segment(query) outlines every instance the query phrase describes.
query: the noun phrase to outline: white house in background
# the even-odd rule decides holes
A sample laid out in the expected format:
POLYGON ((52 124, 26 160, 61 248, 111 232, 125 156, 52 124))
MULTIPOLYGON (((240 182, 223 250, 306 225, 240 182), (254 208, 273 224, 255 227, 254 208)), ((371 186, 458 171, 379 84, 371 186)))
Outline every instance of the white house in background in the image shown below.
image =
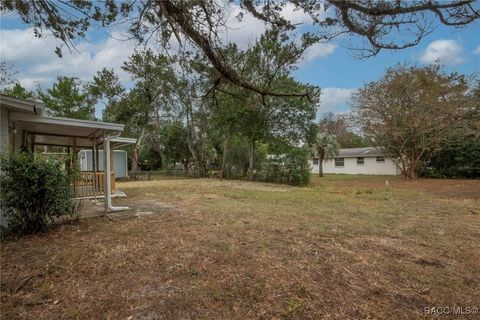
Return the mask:
MULTIPOLYGON (((399 167, 390 159, 385 157, 380 148, 370 147, 366 147, 362 148, 353 148, 339 149, 338 156, 333 159, 323 161, 323 172, 332 174, 354 174, 377 175, 398 175, 401 173, 399 167)), ((318 173, 318 158, 310 158, 309 161, 312 173, 318 173)))
MULTIPOLYGON (((127 152, 123 150, 113 150, 113 168, 115 178, 128 178, 128 167, 127 152)), ((93 153, 91 149, 80 150, 78 154, 79 167, 80 171, 93 171, 93 153)), ((98 150, 98 170, 103 172, 103 150, 98 150)))

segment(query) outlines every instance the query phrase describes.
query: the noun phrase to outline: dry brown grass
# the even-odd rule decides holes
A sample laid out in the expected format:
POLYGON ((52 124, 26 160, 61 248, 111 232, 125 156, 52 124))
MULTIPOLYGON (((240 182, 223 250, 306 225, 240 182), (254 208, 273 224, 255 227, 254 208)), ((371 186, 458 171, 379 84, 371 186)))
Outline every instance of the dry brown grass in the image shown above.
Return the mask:
POLYGON ((461 180, 422 180, 412 183, 390 178, 390 188, 385 188, 385 178, 329 176, 322 180, 316 178, 308 189, 256 183, 210 180, 166 180, 120 183, 118 187, 127 192, 129 198, 115 200, 115 204, 155 211, 161 202, 173 208, 153 215, 116 222, 103 218, 88 219, 74 224, 57 226, 47 233, 8 241, 1 245, 1 319, 128 319, 275 319, 410 319, 423 317, 424 306, 480 306, 480 182, 461 180))

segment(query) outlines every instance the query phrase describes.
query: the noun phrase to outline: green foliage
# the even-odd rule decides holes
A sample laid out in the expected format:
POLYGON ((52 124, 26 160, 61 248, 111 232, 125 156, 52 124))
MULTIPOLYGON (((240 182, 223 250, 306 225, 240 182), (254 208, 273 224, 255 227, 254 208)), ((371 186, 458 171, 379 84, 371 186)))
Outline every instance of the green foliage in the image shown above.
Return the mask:
POLYGON ((308 148, 289 147, 284 154, 270 155, 262 167, 262 171, 257 174, 257 177, 262 181, 278 183, 284 183, 297 186, 307 186, 310 182, 311 174, 308 162, 309 151, 308 148))
POLYGON ((314 154, 321 159, 332 159, 338 155, 339 144, 335 135, 319 131, 317 134, 315 143, 314 148, 314 154))
POLYGON ((2 94, 5 95, 21 99, 31 100, 35 98, 35 96, 33 92, 28 90, 21 85, 21 84, 17 82, 11 88, 7 88, 2 91, 2 94))
POLYGON ((103 102, 104 106, 110 106, 117 102, 125 90, 120 81, 116 73, 111 68, 111 70, 104 68, 102 70, 97 72, 97 74, 93 77, 92 81, 87 84, 86 89, 93 102, 97 103, 99 102, 103 102))
POLYGON ((167 123, 161 126, 159 134, 159 138, 161 142, 164 155, 165 159, 168 164, 183 163, 190 158, 190 152, 186 141, 187 137, 187 132, 185 127, 181 123, 177 121, 172 123, 167 123))
POLYGON ((319 126, 318 130, 312 150, 314 157, 318 158, 318 170, 319 176, 323 176, 323 161, 326 159, 332 159, 338 155, 339 144, 337 140, 337 136, 331 133, 321 131, 323 127, 319 126))
POLYGON ((144 171, 148 171, 157 170, 161 168, 162 168, 163 162, 163 158, 161 153, 160 153, 152 147, 150 146, 145 146, 147 147, 141 149, 139 155, 139 170, 144 171))
POLYGON ((71 178, 62 168, 62 162, 55 159, 45 158, 29 153, 10 153, 0 158, 1 179, 0 184, 1 191, 0 200, 2 211, 8 223, 8 231, 19 235, 35 233, 45 229, 48 223, 61 216, 73 213, 73 191, 70 185, 71 178))
MULTIPOLYGON (((311 175, 308 161, 309 149, 278 144, 269 145, 265 144, 256 144, 254 151, 254 181, 268 182, 304 186, 309 184, 311 175)), ((245 179, 247 175, 249 163, 248 154, 248 144, 242 140, 237 138, 231 142, 226 159, 226 164, 224 177, 228 179, 245 179)))
MULTIPOLYGON (((231 179, 243 179, 246 177, 249 165, 248 148, 248 144, 242 139, 237 137, 230 142, 230 146, 226 156, 225 173, 224 177, 231 179)), ((254 149, 254 172, 260 172, 262 168, 262 164, 266 161, 267 157, 268 150, 266 145, 258 144, 254 149)))
POLYGON ((451 178, 480 178, 480 142, 472 139, 470 139, 453 148, 441 151, 431 159, 421 173, 421 175, 430 177, 451 178))
POLYGON ((39 91, 40 98, 45 104, 47 109, 47 113, 52 116, 63 117, 87 120, 95 120, 95 112, 94 101, 92 101, 86 91, 82 86, 82 83, 77 78, 67 77, 58 77, 56 83, 54 83, 52 87, 45 92, 39 91))

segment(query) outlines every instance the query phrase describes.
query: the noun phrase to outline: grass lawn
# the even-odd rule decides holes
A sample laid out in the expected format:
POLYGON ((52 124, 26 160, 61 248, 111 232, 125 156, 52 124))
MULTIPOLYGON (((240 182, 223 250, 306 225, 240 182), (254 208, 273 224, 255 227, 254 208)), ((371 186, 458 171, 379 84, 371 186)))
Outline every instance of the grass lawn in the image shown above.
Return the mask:
POLYGON ((207 179, 185 180, 177 179, 118 183, 117 187, 129 194, 128 198, 114 200, 114 205, 128 205, 152 214, 121 221, 112 221, 106 218, 95 218, 58 226, 46 233, 3 242, 1 250, 1 307, 2 319, 287 319, 412 319, 424 317, 424 306, 480 307, 480 180, 424 180, 405 182, 396 177, 354 176, 331 175, 321 179, 314 177, 311 187, 301 188, 267 184, 207 179), (171 209, 160 210, 164 204, 171 209))

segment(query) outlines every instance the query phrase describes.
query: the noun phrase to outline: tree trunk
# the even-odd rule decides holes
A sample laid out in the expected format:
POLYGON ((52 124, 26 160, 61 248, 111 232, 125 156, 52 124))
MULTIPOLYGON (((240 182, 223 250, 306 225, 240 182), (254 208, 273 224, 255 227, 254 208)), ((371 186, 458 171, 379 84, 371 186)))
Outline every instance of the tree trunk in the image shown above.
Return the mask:
POLYGON ((415 160, 411 160, 406 171, 405 178, 407 180, 416 179, 417 177, 417 170, 419 162, 418 160, 414 159, 415 160))
POLYGON ((323 171, 323 164, 324 156, 321 152, 319 155, 319 160, 318 158, 319 164, 318 162, 319 173, 319 177, 323 177, 324 176, 323 171))
POLYGON ((252 141, 249 142, 248 153, 249 160, 248 177, 249 181, 253 181, 254 177, 254 142, 252 141))
POLYGON ((136 180, 137 179, 138 163, 139 154, 137 146, 135 146, 133 151, 132 160, 131 166, 130 177, 132 180, 136 180))
MULTIPOLYGON (((191 143, 191 142, 186 143, 188 144, 192 156, 193 162, 194 160, 195 172, 196 170, 195 174, 197 178, 203 176, 202 171, 202 166, 201 164, 194 146, 191 143)), ((189 141, 191 140, 189 139, 188 139, 189 141)))
POLYGON ((143 141, 145 134, 145 129, 142 129, 140 136, 137 140, 135 144, 133 153, 132 158, 132 163, 131 167, 130 176, 133 180, 137 180, 138 163, 139 157, 139 151, 143 141))
POLYGON ((224 142, 223 149, 223 153, 222 158, 220 171, 219 176, 220 179, 223 179, 224 177, 224 173, 226 160, 228 148, 228 138, 226 138, 224 142))
POLYGON ((186 123, 188 131, 186 139, 187 145, 192 156, 193 161, 195 166, 196 177, 205 177, 205 171, 194 144, 193 138, 194 130, 194 116, 190 104, 186 110, 186 123))

